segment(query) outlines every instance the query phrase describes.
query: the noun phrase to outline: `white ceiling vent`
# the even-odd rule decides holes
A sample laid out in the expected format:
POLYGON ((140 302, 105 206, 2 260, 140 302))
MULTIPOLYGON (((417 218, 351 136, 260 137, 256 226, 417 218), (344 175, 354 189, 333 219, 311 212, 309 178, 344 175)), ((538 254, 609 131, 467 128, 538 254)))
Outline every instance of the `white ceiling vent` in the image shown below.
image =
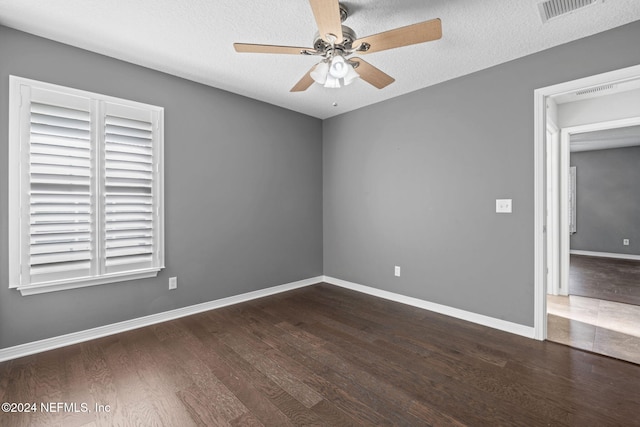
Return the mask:
POLYGON ((608 85, 604 85, 586 89, 577 91, 576 94, 578 96, 591 94, 600 92, 614 89, 616 86, 613 84, 606 84, 608 85))
POLYGON ((603 3, 604 0, 550 0, 538 3, 539 10, 543 23, 545 23, 549 20, 563 15, 571 13, 574 11, 594 4, 603 3))

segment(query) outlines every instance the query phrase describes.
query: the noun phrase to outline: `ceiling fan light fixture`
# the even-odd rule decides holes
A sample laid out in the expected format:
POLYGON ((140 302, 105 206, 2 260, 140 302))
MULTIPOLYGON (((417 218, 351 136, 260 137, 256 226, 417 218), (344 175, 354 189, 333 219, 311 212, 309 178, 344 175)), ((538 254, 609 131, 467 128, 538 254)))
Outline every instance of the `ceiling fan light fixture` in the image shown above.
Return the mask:
POLYGON ((361 76, 354 70, 353 65, 345 60, 342 56, 335 56, 328 60, 324 60, 316 65, 316 67, 309 74, 312 79, 317 83, 322 85, 326 88, 339 88, 350 84, 361 76))
POLYGON ((311 77, 316 83, 324 85, 327 79, 329 71, 329 64, 323 61, 316 65, 316 66, 312 72, 309 73, 311 77))
POLYGON ((339 88, 341 87, 340 83, 340 79, 334 77, 329 74, 324 85, 325 88, 339 88))
POLYGON ((350 84, 357 80, 360 76, 351 64, 348 64, 348 71, 346 75, 343 80, 345 86, 350 84))
POLYGON ((329 69, 329 74, 336 79, 340 79, 345 77, 348 73, 350 68, 342 56, 335 56, 331 59, 331 63, 329 69))

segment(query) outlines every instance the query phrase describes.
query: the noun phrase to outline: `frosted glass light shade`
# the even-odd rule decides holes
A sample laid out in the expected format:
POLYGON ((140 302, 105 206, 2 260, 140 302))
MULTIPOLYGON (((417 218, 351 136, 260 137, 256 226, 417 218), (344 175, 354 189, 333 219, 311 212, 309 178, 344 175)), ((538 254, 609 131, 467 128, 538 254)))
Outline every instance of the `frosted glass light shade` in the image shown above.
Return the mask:
POLYGON ((310 72, 310 75, 314 81, 320 84, 324 85, 327 79, 328 74, 329 70, 329 64, 323 61, 318 64, 312 72, 310 72))
POLYGON ((359 74, 354 70, 353 66, 349 63, 341 56, 335 56, 330 61, 324 60, 316 65, 316 66, 309 74, 312 79, 317 83, 322 85, 326 88, 339 88, 350 84, 358 78, 359 78, 359 74))
POLYGON ((339 78, 335 78, 329 74, 324 85, 325 88, 339 88, 341 87, 339 78))
POLYGON ((348 72, 344 78, 343 81, 344 81, 344 85, 348 85, 360 77, 358 73, 355 70, 349 63, 348 66, 348 72))
POLYGON ((329 74, 333 77, 337 79, 344 78, 348 73, 350 67, 341 56, 337 56, 331 59, 331 64, 329 70, 329 74))

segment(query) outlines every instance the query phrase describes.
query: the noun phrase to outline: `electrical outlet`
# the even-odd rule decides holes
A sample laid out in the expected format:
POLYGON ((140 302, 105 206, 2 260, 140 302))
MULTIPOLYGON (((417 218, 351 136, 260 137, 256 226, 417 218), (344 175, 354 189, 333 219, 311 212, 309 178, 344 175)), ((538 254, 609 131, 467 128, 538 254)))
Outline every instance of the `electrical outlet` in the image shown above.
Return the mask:
POLYGON ((512 199, 496 199, 496 213, 512 213, 512 199))
POLYGON ((394 270, 394 274, 396 277, 400 277, 401 273, 401 269, 400 266, 395 266, 394 270))
POLYGON ((623 245, 628 246, 630 243, 629 239, 623 239, 623 245))
POLYGON ((177 277, 173 277, 169 278, 169 290, 172 290, 177 288, 177 277))

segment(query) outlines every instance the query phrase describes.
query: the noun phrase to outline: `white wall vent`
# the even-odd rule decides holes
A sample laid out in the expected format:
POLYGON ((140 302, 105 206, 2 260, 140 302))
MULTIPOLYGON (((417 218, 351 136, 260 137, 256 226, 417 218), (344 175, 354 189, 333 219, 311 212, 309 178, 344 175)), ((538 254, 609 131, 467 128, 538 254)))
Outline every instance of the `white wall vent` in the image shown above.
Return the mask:
POLYGON ((608 85, 604 85, 585 89, 577 91, 576 95, 580 96, 581 95, 586 95, 600 92, 610 90, 615 88, 615 84, 606 84, 608 85))
POLYGON ((600 3, 603 3, 604 0, 548 0, 538 4, 539 10, 543 23, 545 23, 549 20, 563 15, 571 13, 576 10, 580 9, 584 7, 600 3))

